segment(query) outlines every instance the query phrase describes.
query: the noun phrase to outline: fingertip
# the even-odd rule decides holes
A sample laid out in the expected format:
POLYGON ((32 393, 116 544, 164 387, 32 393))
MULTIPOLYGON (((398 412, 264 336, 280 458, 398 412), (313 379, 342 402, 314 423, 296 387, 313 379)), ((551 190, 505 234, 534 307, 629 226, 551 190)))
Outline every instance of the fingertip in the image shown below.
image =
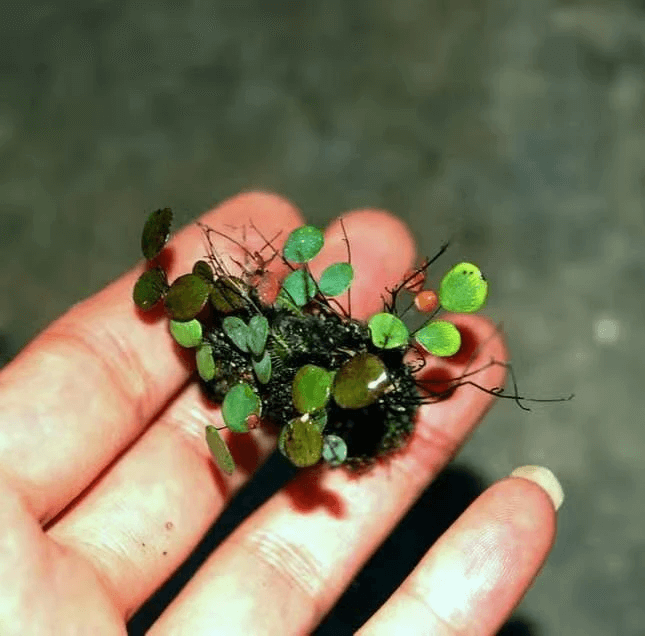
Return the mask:
POLYGON ((562 486, 557 478, 552 471, 545 467, 536 465, 527 465, 516 468, 510 473, 510 477, 522 478, 538 485, 548 496, 555 510, 559 510, 564 500, 564 492, 562 486))

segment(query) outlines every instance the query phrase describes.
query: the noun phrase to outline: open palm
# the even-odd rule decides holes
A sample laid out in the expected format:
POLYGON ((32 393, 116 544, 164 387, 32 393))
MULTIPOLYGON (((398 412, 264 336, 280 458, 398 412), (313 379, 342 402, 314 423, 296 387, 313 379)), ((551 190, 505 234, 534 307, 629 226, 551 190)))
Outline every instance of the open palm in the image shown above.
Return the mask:
MULTIPOLYGON (((192 365, 171 340, 166 321, 140 315, 132 302, 132 289, 142 264, 96 295, 74 307, 37 337, 0 375, 0 633, 5 634, 125 634, 127 620, 186 559, 233 496, 274 449, 276 439, 259 428, 247 436, 225 436, 239 467, 230 478, 214 468, 204 438, 204 427, 219 418, 219 411, 205 401, 191 378, 192 365)), ((444 402, 422 407, 416 429, 406 449, 358 479, 341 469, 318 466, 300 472, 291 483, 251 515, 211 556, 151 629, 151 634, 285 635, 311 633, 375 550, 473 430, 495 398, 466 385, 444 402)), ((533 481, 512 477, 500 481, 480 496, 428 553, 395 594, 362 628, 359 634, 493 634, 521 598, 544 561, 554 538, 556 513, 549 497, 533 481)), ((413 241, 401 222, 382 211, 359 211, 344 216, 357 277, 352 288, 352 314, 362 319, 381 308, 381 292, 396 283, 415 260, 413 241)), ((201 220, 223 232, 252 221, 266 237, 281 232, 276 244, 303 222, 299 212, 275 195, 251 193, 232 198, 201 220)), ((170 242, 169 279, 187 271, 205 253, 200 228, 191 225, 170 242)), ((459 316, 454 321, 485 344, 478 362, 505 358, 504 348, 489 322, 478 316, 459 316)), ((328 228, 324 251, 314 267, 345 259, 345 246, 339 223, 328 228)), ((478 378, 484 386, 501 386, 504 370, 493 365, 478 378)), ((234 243, 215 239, 217 251, 244 260, 234 243)), ((452 375, 458 375, 460 362, 441 362, 452 375)))

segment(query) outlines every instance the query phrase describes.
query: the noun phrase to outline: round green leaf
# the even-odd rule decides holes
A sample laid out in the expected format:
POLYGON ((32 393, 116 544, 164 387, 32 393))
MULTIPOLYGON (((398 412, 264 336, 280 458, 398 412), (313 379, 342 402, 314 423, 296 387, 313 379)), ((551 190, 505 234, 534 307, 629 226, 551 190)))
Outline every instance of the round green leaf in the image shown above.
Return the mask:
POLYGON ((133 291, 133 299, 136 305, 145 312, 152 309, 168 290, 166 275, 163 269, 158 267, 146 271, 140 276, 135 285, 133 291))
POLYGON ((298 306, 304 306, 315 296, 317 289, 315 281, 305 269, 300 269, 294 271, 285 278, 282 285, 282 289, 280 293, 285 293, 290 300, 298 306))
POLYGON ((181 276, 174 281, 167 293, 164 300, 165 306, 172 319, 180 321, 186 321, 195 317, 201 310, 204 306, 209 296, 210 287, 207 282, 198 276, 191 273, 181 276))
POLYGON ((235 433, 243 433, 248 432, 249 428, 248 423, 248 419, 252 414, 260 418, 261 412, 261 402, 260 398, 249 384, 245 383, 241 383, 232 387, 227 393, 222 403, 222 416, 227 427, 235 433))
POLYGON ((210 301, 213 307, 219 312, 224 314, 228 314, 243 308, 247 307, 247 301, 245 296, 246 285, 242 280, 236 277, 220 277, 212 284, 210 294, 210 301))
POLYGON ((307 225, 296 229, 290 234, 285 243, 283 250, 283 254, 286 259, 298 263, 304 263, 313 259, 320 251, 324 243, 324 235, 319 229, 313 226, 307 225))
POLYGON ((355 356, 340 367, 335 376, 332 392, 334 399, 339 406, 346 409, 359 409, 374 403, 384 392, 389 385, 389 379, 386 367, 378 356, 368 353, 363 353, 355 356))
POLYGON ((333 434, 323 436, 322 458, 328 463, 333 466, 339 466, 346 460, 348 452, 348 448, 343 438, 333 434))
POLYGON ((252 359, 252 364, 256 377, 261 384, 267 384, 271 378, 272 370, 272 361, 269 352, 265 350, 263 357, 259 359, 252 359))
POLYGON ((371 334, 371 338, 374 345, 380 348, 389 349, 405 346, 407 346, 409 337, 409 330, 401 320, 391 313, 384 312, 373 315, 368 323, 371 334))
POLYGON ((316 464, 321 458, 323 442, 322 435, 312 420, 307 416, 302 416, 291 420, 283 429, 280 436, 279 447, 282 453, 297 467, 307 467, 316 464))
POLYGON ((211 284, 214 280, 214 276, 213 271, 211 267, 208 262, 202 260, 198 260, 193 266, 192 273, 202 278, 211 284))
POLYGON ((308 364, 303 366, 299 369, 294 377, 292 384, 292 397, 294 405, 300 413, 311 413, 323 408, 329 400, 331 392, 331 387, 333 380, 333 375, 325 369, 315 365, 308 364))
POLYGON ((170 320, 169 323, 170 332, 176 342, 181 346, 187 348, 192 348, 197 347, 201 344, 203 331, 201 323, 196 318, 189 321, 180 321, 170 320))
POLYGON ((338 296, 344 293, 350 286, 353 280, 354 272, 352 265, 350 263, 340 262, 331 265, 324 270, 319 279, 319 287, 321 292, 327 296, 332 297, 338 296))
POLYGON ((248 352, 248 341, 249 329, 246 323, 241 318, 234 316, 230 316, 223 319, 222 323, 222 327, 225 333, 240 350, 244 352, 248 352))
POLYGON ((262 315, 255 315, 250 318, 248 329, 248 347, 254 356, 260 357, 264 351, 268 336, 269 330, 269 324, 267 319, 262 315))
POLYGON ((474 264, 462 262, 452 268, 444 277, 441 283, 439 293, 440 302, 443 308, 451 312, 471 313, 477 311, 484 305, 489 287, 481 272, 474 264))
POLYGON ((172 212, 170 208, 164 208, 152 212, 145 223, 142 234, 141 243, 142 251, 145 258, 150 260, 156 257, 161 251, 169 238, 172 219, 172 212))
POLYGON ((445 357, 454 355, 459 349, 461 345, 461 336, 459 331, 455 325, 447 321, 437 320, 428 323, 414 334, 415 339, 429 352, 436 356, 445 357))
POLYGON ((201 378, 206 381, 212 380, 215 376, 217 372, 217 366, 214 359, 212 346, 208 343, 204 343, 197 349, 196 356, 196 363, 198 372, 201 378))
POLYGON ((235 469, 235 462, 227 446, 216 427, 207 424, 206 429, 206 439, 210 450, 219 468, 229 475, 233 473, 235 469))

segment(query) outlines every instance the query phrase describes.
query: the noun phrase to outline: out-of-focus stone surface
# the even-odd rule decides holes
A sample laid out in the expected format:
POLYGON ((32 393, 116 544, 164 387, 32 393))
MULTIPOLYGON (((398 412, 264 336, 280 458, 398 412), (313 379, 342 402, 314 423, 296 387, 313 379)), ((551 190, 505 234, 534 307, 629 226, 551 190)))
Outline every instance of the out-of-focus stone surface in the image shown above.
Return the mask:
POLYGON ((577 393, 573 403, 537 406, 527 415, 509 402, 499 403, 456 460, 491 482, 523 464, 545 463, 561 479, 566 493, 555 551, 518 612, 526 622, 511 634, 586 636, 639 635, 645 632, 645 499, 644 366, 645 246, 645 8, 642 2, 517 0, 513 2, 321 1, 315 3, 245 2, 52 2, 5 3, 0 32, 0 364, 16 353, 36 332, 73 303, 102 287, 138 259, 139 234, 147 211, 171 205, 179 226, 243 188, 277 190, 297 203, 314 223, 323 224, 348 208, 374 206, 390 209, 408 222, 419 239, 420 254, 431 254, 445 238, 455 238, 445 266, 467 257, 480 265, 492 285, 488 314, 503 322, 522 392, 538 397, 577 393))

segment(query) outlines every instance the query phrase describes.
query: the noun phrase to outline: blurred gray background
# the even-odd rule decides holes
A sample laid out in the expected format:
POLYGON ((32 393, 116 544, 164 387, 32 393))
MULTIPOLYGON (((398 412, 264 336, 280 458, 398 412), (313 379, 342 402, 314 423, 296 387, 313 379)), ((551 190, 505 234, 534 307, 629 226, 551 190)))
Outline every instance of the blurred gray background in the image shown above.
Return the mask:
MULTIPOLYGON (((479 264, 492 284, 487 313, 504 326, 521 389, 529 395, 546 397, 576 392, 575 401, 521 411, 511 402, 499 402, 436 488, 456 515, 484 486, 525 463, 545 463, 561 478, 567 497, 561 512, 557 545, 538 580, 503 634, 594 636, 645 634, 645 508, 642 504, 645 477, 643 304, 645 300, 645 5, 642 1, 468 0, 320 0, 316 2, 218 2, 54 1, 3 2, 0 42, 0 361, 6 363, 33 335, 73 303, 100 289, 139 258, 139 235, 147 212, 168 205, 176 211, 177 228, 241 189, 267 188, 291 198, 315 224, 323 225, 353 207, 383 206, 407 221, 419 239, 419 253, 432 255, 445 238, 455 237, 445 267, 464 257, 479 264)), ((353 585, 345 613, 332 616, 318 633, 350 633, 362 598, 372 598, 378 572, 391 566, 399 541, 395 541, 353 585)), ((131 633, 142 633, 158 609, 153 602, 134 620, 131 633)), ((421 521, 436 499, 430 491, 414 512, 421 521)), ((428 542, 422 526, 410 532, 428 542)))

